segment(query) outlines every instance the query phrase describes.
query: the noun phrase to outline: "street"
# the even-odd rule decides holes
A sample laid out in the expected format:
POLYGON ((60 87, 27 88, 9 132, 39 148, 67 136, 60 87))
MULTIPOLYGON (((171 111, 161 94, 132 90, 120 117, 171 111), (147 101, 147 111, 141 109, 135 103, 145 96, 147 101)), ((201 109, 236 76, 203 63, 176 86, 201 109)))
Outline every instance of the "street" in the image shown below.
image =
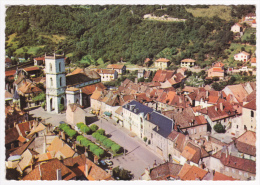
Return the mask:
MULTIPOLYGON (((121 156, 116 157, 112 159, 113 163, 113 167, 120 166, 127 170, 131 171, 132 174, 134 174, 134 180, 138 180, 144 172, 145 168, 152 167, 156 159, 156 163, 159 164, 164 163, 161 157, 150 149, 141 139, 134 136, 131 132, 124 128, 118 125, 116 126, 112 123, 116 123, 111 119, 106 120, 102 118, 97 121, 93 123, 104 129, 107 135, 111 135, 110 139, 114 141, 120 145, 127 150, 126 154, 121 156)), ((60 121, 66 121, 66 114, 59 114, 49 113, 44 111, 41 107, 31 111, 30 110, 30 114, 32 114, 32 117, 40 117, 46 120, 46 123, 50 123, 54 126, 58 126, 60 121)), ((91 109, 87 108, 86 110, 86 116, 94 116, 87 112, 91 109)))

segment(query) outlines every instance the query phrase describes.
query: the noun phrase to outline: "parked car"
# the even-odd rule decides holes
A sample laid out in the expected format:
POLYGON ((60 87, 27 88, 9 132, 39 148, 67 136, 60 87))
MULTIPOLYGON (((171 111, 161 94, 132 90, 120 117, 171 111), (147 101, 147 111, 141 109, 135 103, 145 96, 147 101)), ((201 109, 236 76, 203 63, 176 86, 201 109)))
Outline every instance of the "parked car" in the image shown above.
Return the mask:
POLYGON ((113 165, 113 162, 109 160, 104 160, 107 165, 109 166, 113 165))
POLYGON ((102 166, 106 166, 107 164, 105 161, 101 160, 100 159, 100 163, 102 166))

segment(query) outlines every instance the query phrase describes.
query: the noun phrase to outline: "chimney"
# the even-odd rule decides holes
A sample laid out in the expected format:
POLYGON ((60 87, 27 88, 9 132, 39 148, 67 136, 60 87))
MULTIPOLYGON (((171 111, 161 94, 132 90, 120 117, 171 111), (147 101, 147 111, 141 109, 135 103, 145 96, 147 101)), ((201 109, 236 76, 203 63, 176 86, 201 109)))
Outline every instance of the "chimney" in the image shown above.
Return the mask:
POLYGON ((40 167, 41 164, 39 164, 39 170, 40 176, 40 180, 42 180, 41 168, 40 167))
POLYGON ((46 135, 44 133, 43 137, 44 141, 43 146, 43 153, 46 153, 46 135))
POLYGON ((220 110, 223 111, 223 103, 221 101, 220 106, 220 110))
POLYGON ((89 170, 88 165, 86 162, 84 171, 85 173, 86 178, 88 175, 89 170))
POLYGON ((150 113, 147 113, 147 119, 149 122, 150 118, 150 113))
POLYGON ((57 169, 56 171, 57 175, 57 180, 62 180, 61 169, 57 169))
POLYGON ((206 97, 207 99, 209 95, 209 91, 207 89, 206 93, 206 97))

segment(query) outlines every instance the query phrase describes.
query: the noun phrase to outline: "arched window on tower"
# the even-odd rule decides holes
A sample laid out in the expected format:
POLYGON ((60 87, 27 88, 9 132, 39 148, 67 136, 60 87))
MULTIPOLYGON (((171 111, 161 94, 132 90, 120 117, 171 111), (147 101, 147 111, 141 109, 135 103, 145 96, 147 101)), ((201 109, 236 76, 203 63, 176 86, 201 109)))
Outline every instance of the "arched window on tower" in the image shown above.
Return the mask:
POLYGON ((251 116, 253 119, 254 115, 254 112, 252 110, 251 112, 251 116))
POLYGON ((59 72, 61 72, 61 63, 59 63, 59 72))
POLYGON ((50 73, 52 70, 52 64, 50 62, 50 73))
POLYGON ((53 79, 51 77, 50 80, 51 86, 53 86, 53 79))
POLYGON ((60 77, 60 86, 62 86, 62 77, 60 77))

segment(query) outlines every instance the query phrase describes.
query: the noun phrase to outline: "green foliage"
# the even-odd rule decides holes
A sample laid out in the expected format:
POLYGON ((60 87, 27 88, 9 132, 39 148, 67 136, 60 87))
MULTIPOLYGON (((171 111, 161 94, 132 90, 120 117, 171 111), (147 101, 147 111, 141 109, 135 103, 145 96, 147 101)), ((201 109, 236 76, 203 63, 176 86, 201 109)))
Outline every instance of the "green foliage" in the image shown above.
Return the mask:
POLYGON ((143 139, 145 143, 147 141, 147 137, 145 137, 143 139))
POLYGON ((77 141, 81 142, 81 140, 85 138, 84 136, 80 135, 78 135, 76 139, 77 141))
POLYGON ((100 147, 96 146, 98 145, 92 144, 94 145, 90 145, 89 148, 91 152, 93 152, 100 147))
POLYGON ((218 133, 225 133, 225 127, 220 123, 216 123, 218 124, 215 124, 213 128, 214 128, 214 130, 218 133))
POLYGON ((80 122, 75 125, 79 128, 77 129, 80 129, 82 125, 86 125, 82 122, 80 122))
POLYGON ((41 92, 41 93, 31 99, 35 102, 40 101, 42 101, 46 100, 46 94, 43 92, 41 92))
POLYGON ((59 128, 64 131, 64 130, 69 129, 70 129, 70 126, 68 124, 64 123, 63 123, 59 125, 59 128))
POLYGON ((96 149, 95 149, 93 153, 97 156, 99 157, 103 157, 105 153, 103 149, 99 148, 98 148, 96 149))
POLYGON ((77 133, 75 130, 71 129, 70 129, 66 131, 65 131, 68 136, 70 137, 74 137, 77 133))
POLYGON ((91 130, 87 125, 83 125, 80 127, 80 131, 84 133, 90 134, 91 130))
POLYGON ((101 135, 98 140, 101 142, 103 142, 106 138, 107 140, 107 137, 102 135, 101 135))
POLYGON ((42 108, 45 108, 46 104, 46 100, 44 100, 44 101, 41 105, 42 108))
POLYGON ((98 130, 98 126, 96 124, 92 124, 90 127, 91 131, 94 132, 98 130))
POLYGON ((102 135, 98 133, 96 135, 95 133, 95 137, 99 142, 99 140, 102 135))
POLYGON ((80 142, 83 146, 88 147, 89 147, 90 144, 93 144, 91 141, 85 138, 83 138, 83 140, 82 138, 80 142))
POLYGON ((99 129, 95 132, 100 134, 102 135, 105 135, 105 130, 103 129, 99 129))
POLYGON ((117 144, 113 144, 111 147, 111 150, 116 153, 118 153, 120 151, 121 147, 121 146, 117 144))

